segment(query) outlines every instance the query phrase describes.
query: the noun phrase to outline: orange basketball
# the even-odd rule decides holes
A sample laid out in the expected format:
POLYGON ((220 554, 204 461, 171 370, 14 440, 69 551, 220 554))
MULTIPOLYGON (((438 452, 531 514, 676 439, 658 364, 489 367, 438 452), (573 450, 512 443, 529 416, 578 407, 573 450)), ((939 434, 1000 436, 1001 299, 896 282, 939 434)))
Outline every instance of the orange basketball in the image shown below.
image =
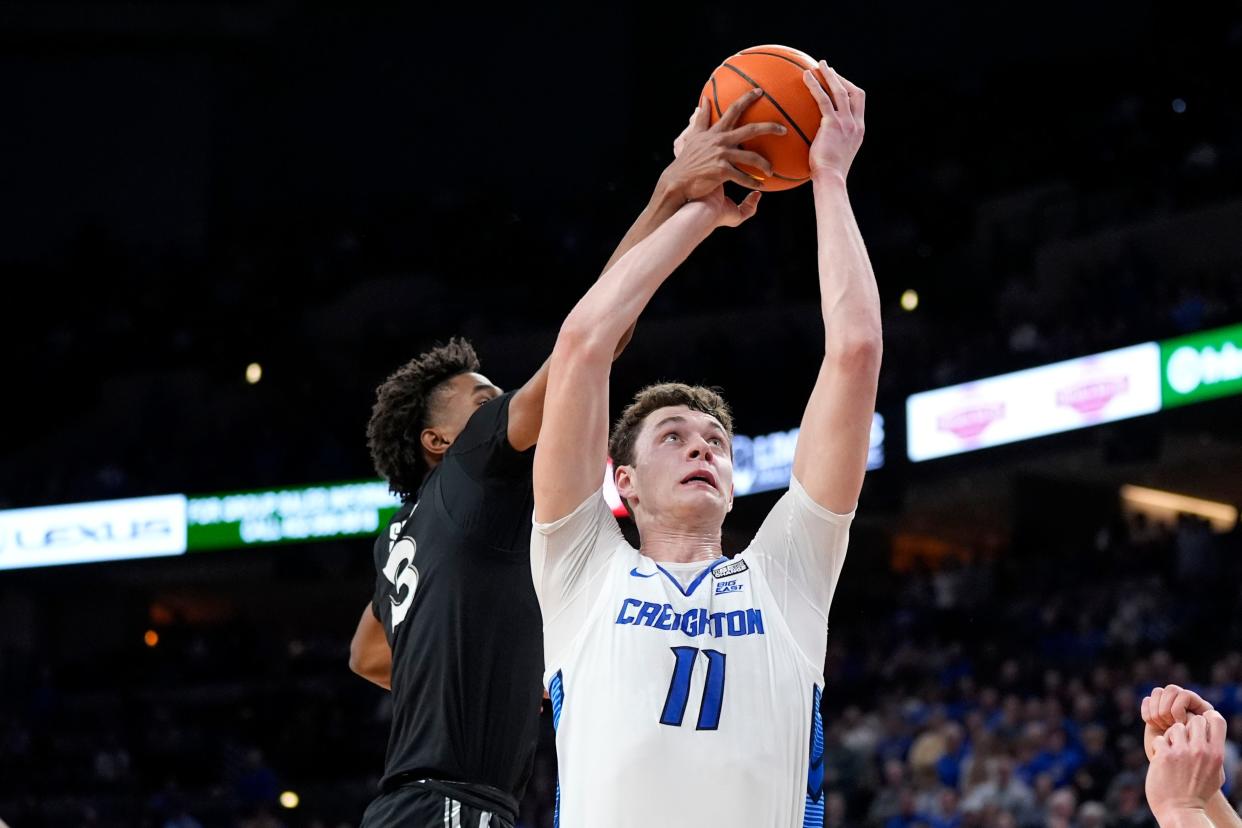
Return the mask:
POLYGON ((742 114, 739 125, 757 122, 778 122, 788 127, 785 135, 763 135, 743 143, 742 148, 762 154, 774 167, 770 178, 757 169, 739 163, 738 168, 763 182, 762 189, 766 191, 791 189, 809 180, 809 147, 817 132, 821 117, 818 105, 803 81, 803 71, 814 68, 821 85, 827 88, 816 61, 804 52, 780 45, 764 45, 746 49, 730 57, 713 72, 703 91, 708 100, 712 125, 717 122, 729 106, 739 97, 755 87, 763 88, 764 95, 742 114))

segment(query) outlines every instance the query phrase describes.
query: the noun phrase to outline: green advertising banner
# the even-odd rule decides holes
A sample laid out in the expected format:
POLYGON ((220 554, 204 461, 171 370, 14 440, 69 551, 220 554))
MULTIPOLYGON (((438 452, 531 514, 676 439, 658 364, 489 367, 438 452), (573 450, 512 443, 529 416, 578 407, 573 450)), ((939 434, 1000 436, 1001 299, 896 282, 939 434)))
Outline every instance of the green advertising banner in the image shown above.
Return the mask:
POLYGON ((1169 408, 1242 393, 1242 324, 1160 342, 1162 373, 1162 407, 1169 408))
POLYGON ((187 503, 187 552, 196 551, 376 535, 398 509, 399 501, 383 481, 362 481, 348 483, 273 490, 263 490, 190 497, 187 503))

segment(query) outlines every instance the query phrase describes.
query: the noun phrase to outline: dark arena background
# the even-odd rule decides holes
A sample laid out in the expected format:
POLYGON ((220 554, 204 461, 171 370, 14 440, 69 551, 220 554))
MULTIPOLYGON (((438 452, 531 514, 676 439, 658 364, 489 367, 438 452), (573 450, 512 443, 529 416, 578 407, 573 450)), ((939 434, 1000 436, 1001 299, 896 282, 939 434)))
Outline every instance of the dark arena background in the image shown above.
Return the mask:
MULTIPOLYGON (((781 42, 821 57, 868 91, 867 138, 850 177, 851 198, 881 286, 885 350, 869 472, 829 625, 825 695, 827 823, 837 828, 1136 828, 1155 824, 1145 802, 1139 700, 1156 684, 1194 687, 1230 720, 1226 791, 1238 805, 1242 713, 1242 295, 1242 4, 1180 2, 777 4, 380 5, 264 0, 213 3, 0 1, 0 257, 5 420, 0 453, 0 820, 13 828, 112 826, 289 828, 357 825, 383 770, 389 695, 349 672, 349 640, 375 581, 370 543, 395 504, 371 467, 364 432, 378 382, 416 353, 455 334, 473 339, 488 377, 506 389, 520 385, 549 354, 560 321, 591 282, 650 194, 707 76, 727 56, 747 46, 781 42)), ((719 385, 736 407, 738 476, 749 488, 725 524, 725 551, 740 551, 786 484, 795 429, 822 353, 811 187, 766 195, 753 222, 710 238, 656 296, 613 374, 613 406, 657 378, 719 385)), ((520 825, 551 827, 556 771, 548 710, 520 825)))

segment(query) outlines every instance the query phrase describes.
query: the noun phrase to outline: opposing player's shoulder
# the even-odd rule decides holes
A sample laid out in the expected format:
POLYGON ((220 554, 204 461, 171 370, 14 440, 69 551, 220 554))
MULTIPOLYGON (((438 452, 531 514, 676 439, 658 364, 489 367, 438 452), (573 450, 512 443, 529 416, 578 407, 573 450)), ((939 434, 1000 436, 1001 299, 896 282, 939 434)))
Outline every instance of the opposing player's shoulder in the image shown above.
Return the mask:
POLYGON ((479 406, 471 415, 461 432, 449 448, 446 457, 471 452, 483 445, 488 443, 508 445, 507 434, 509 411, 509 406, 515 392, 506 392, 491 399, 479 406))
POLYGON ((387 523, 384 529, 377 535, 374 545, 374 553, 377 561, 381 562, 385 560, 392 547, 403 533, 411 515, 417 505, 417 500, 411 499, 403 502, 387 523))

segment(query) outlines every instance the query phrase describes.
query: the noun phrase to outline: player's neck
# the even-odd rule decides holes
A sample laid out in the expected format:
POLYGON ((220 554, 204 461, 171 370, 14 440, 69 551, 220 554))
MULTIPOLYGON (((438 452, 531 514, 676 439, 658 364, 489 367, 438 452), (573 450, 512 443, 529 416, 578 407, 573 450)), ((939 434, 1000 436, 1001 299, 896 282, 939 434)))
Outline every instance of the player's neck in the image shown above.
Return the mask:
POLYGON ((659 521, 644 522, 639 525, 641 553, 658 562, 679 563, 708 562, 721 558, 721 534, 719 526, 690 528, 662 525, 659 521))

